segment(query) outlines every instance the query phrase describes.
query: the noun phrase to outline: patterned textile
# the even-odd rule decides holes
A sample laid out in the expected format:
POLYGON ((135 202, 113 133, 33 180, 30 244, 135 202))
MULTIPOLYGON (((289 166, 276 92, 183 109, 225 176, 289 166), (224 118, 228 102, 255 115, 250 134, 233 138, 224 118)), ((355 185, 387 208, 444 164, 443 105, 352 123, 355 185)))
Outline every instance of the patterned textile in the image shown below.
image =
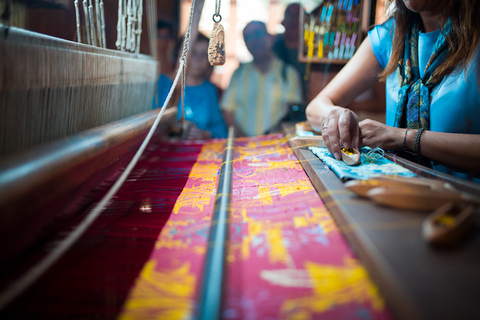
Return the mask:
POLYGON ((407 36, 405 44, 404 57, 398 64, 398 69, 399 82, 401 87, 399 91, 399 100, 395 117, 395 126, 416 129, 421 128, 430 129, 430 92, 442 79, 435 81, 431 78, 437 67, 443 63, 448 53, 448 45, 445 35, 449 33, 451 29, 451 21, 449 20, 443 28, 443 34, 440 33, 429 61, 426 66, 424 76, 420 79, 418 51, 418 45, 419 33, 418 22, 414 22, 411 32, 407 36))
POLYGON ((385 158, 381 154, 373 153, 368 154, 371 148, 365 147, 361 149, 361 164, 356 166, 350 166, 341 160, 336 160, 326 148, 318 148, 310 147, 309 149, 318 157, 341 179, 358 179, 365 180, 371 178, 372 176, 381 174, 386 175, 397 175, 409 177, 416 175, 409 170, 385 158))
MULTIPOLYGON (((319 197, 285 139, 277 135, 237 139, 235 146, 232 200, 230 214, 230 237, 228 247, 223 319, 391 319, 383 301, 364 268, 355 257, 325 205, 319 197)), ((198 160, 166 226, 162 231, 153 250, 124 307, 120 319, 189 319, 194 317, 196 298, 201 278, 216 190, 217 175, 222 159, 223 142, 207 142, 198 160)))
POLYGON ((220 104, 221 108, 234 114, 235 119, 247 136, 254 136, 263 134, 268 130, 277 125, 282 118, 287 114, 287 103, 298 103, 302 102, 302 94, 301 81, 298 72, 291 66, 283 63, 277 58, 273 58, 269 71, 265 73, 260 72, 254 65, 253 62, 242 65, 234 72, 229 87, 224 93, 220 104))

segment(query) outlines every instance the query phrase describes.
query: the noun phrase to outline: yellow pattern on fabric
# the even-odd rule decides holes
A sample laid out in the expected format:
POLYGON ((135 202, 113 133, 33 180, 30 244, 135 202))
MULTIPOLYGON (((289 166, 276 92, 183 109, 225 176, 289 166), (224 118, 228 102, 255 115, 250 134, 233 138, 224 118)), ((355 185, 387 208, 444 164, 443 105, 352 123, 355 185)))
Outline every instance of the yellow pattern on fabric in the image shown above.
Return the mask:
POLYGON ((201 151, 197 158, 197 162, 213 162, 217 159, 219 154, 223 154, 223 150, 225 146, 225 142, 224 140, 221 140, 217 141, 210 141, 203 146, 201 151))
POLYGON ((288 252, 283 243, 281 226, 276 228, 267 230, 266 232, 267 236, 267 240, 269 244, 270 248, 269 253, 269 261, 271 264, 278 263, 282 263, 286 264, 288 255, 288 252))
POLYGON ((212 183, 208 186, 211 190, 215 190, 216 182, 218 178, 217 173, 219 169, 219 165, 215 163, 202 163, 196 162, 192 169, 189 177, 195 179, 202 179, 202 184, 209 182, 212 183))
POLYGON ((304 268, 309 272, 313 287, 313 295, 302 298, 286 300, 282 306, 282 314, 284 314, 286 319, 298 319, 297 311, 305 315, 302 310, 309 309, 316 313, 321 313, 329 310, 333 307, 343 304, 355 303, 362 304, 370 304, 373 310, 380 311, 384 309, 384 302, 380 296, 377 289, 371 282, 365 269, 356 260, 348 257, 344 259, 344 266, 336 266, 319 264, 307 261, 304 268))
MULTIPOLYGON (((247 158, 249 162, 259 162, 259 160, 255 158, 264 158, 266 155, 274 153, 278 154, 291 153, 290 149, 286 147, 278 147, 287 141, 283 138, 278 139, 274 139, 268 142, 274 142, 274 144, 270 144, 262 145, 261 141, 253 143, 252 141, 248 144, 252 146, 257 146, 254 150, 249 147, 236 147, 236 151, 238 152, 239 156, 235 157, 236 161, 242 161, 247 158)), ((294 156, 291 161, 298 164, 298 161, 294 156)), ((269 159, 265 159, 261 161, 271 161, 273 161, 269 159)), ((289 161, 278 162, 281 163, 288 163, 289 161)), ((237 138, 237 140, 241 140, 243 138, 237 138)))
POLYGON ((292 218, 296 229, 320 225, 324 231, 326 235, 333 231, 339 231, 335 223, 326 208, 322 207, 318 208, 309 208, 313 211, 311 215, 306 211, 304 216, 299 216, 292 218))
POLYGON ((310 224, 315 225, 321 225, 322 229, 324 230, 325 234, 327 234, 333 231, 338 231, 338 229, 331 215, 328 210, 324 207, 313 207, 309 209, 312 211, 312 216, 307 218, 310 224))
POLYGON ((264 187, 260 185, 259 184, 258 189, 259 195, 264 205, 269 205, 273 203, 272 196, 271 198, 269 187, 264 187))
MULTIPOLYGON (((204 206, 209 205, 211 196, 215 191, 215 184, 201 184, 190 188, 185 187, 176 202, 173 211, 174 214, 178 214, 183 207, 190 207, 199 209, 191 214, 197 214, 202 212, 204 206)), ((181 213, 186 213, 185 211, 181 213)))
POLYGON ((166 237, 168 238, 161 237, 160 239, 156 241, 155 245, 155 249, 165 248, 174 249, 184 249, 189 247, 191 243, 191 239, 187 238, 185 241, 181 239, 173 239, 170 237, 166 237))
POLYGON ((299 164, 297 160, 293 160, 291 161, 268 161, 271 170, 272 169, 286 169, 284 170, 292 169, 303 170, 303 169, 299 164))
POLYGON ((295 182, 288 184, 275 184, 275 185, 278 189, 282 197, 301 191, 306 192, 311 192, 312 190, 312 186, 310 182, 306 179, 304 180, 299 180, 295 182))
POLYGON ((252 239, 260 234, 263 230, 261 223, 258 222, 251 218, 247 215, 246 208, 243 208, 241 214, 243 218, 243 222, 247 222, 248 224, 248 235, 244 237, 241 246, 241 255, 242 259, 247 260, 250 256, 250 246, 252 239))
POLYGON ((129 299, 126 304, 122 313, 119 318, 120 320, 141 319, 150 319, 154 313, 156 318, 178 320, 187 318, 193 308, 193 302, 191 299, 195 289, 195 276, 191 271, 190 263, 186 262, 177 268, 163 272, 156 269, 156 260, 149 260, 142 270, 141 275, 134 288, 133 294, 136 299, 129 299))

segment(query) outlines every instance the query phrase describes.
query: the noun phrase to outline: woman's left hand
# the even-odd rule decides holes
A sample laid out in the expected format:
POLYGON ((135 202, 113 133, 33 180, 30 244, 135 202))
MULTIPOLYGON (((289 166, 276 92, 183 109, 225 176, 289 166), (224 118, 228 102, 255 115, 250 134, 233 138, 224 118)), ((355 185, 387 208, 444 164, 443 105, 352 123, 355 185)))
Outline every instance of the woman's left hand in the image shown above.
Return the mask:
POLYGON ((359 122, 360 134, 360 144, 363 146, 368 146, 372 148, 379 147, 385 150, 398 150, 402 148, 405 129, 403 128, 397 128, 388 126, 380 122, 368 119, 359 122))

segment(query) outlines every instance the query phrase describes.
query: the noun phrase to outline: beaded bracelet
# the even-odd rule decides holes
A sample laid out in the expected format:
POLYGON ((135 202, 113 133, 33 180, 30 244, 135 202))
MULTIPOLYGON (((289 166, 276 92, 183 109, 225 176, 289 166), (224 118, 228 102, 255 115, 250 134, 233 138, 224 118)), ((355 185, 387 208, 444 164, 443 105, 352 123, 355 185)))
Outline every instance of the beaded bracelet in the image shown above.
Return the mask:
POLYGON ((403 151, 406 151, 406 142, 408 127, 405 131, 403 142, 401 151, 402 150, 403 151))
POLYGON ((414 154, 418 156, 419 154, 420 156, 420 140, 421 136, 425 129, 424 128, 420 128, 417 132, 415 137, 414 144, 414 154))

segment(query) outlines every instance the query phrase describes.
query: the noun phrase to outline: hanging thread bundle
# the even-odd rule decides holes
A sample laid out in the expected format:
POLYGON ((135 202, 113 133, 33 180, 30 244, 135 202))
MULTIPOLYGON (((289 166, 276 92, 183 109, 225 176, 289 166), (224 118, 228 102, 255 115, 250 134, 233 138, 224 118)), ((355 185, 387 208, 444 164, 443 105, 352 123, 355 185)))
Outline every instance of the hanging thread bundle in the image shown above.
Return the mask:
POLYGON ((115 44, 117 48, 122 51, 126 51, 138 53, 140 46, 140 39, 142 31, 141 27, 143 12, 143 0, 119 0, 118 11, 117 34, 117 40, 115 44))
POLYGON ((83 15, 85 24, 86 32, 86 41, 82 41, 81 15, 80 13, 81 11, 79 7, 79 0, 75 0, 74 2, 76 21, 76 28, 77 42, 101 47, 106 48, 105 26, 104 11, 104 7, 103 0, 95 0, 95 9, 92 0, 83 0, 82 4, 83 8, 83 15))

